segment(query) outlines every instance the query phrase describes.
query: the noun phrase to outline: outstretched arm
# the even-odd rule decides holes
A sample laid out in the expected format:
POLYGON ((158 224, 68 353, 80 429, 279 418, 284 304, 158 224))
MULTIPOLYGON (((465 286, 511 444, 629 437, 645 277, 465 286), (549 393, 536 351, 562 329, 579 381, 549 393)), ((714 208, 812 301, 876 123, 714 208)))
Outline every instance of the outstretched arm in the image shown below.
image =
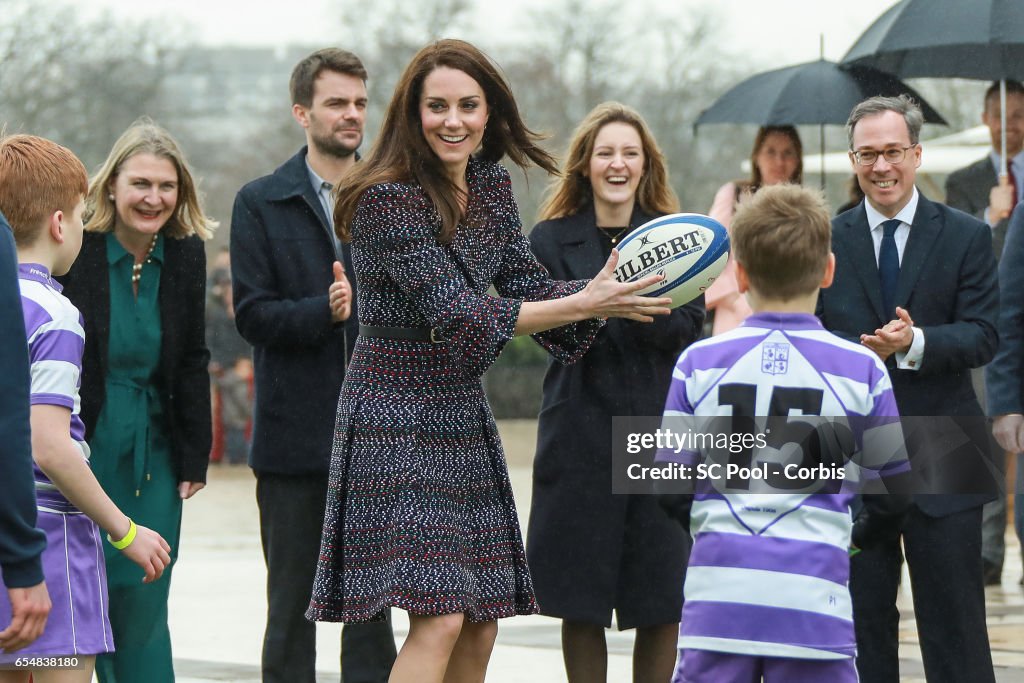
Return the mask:
MULTIPOLYGON (((112 539, 121 540, 129 536, 133 523, 113 502, 99 484, 77 445, 70 437, 70 410, 62 406, 47 404, 35 404, 31 410, 32 442, 33 456, 39 466, 67 499, 101 527, 112 539)), ((170 563, 170 546, 158 533, 147 528, 137 525, 136 537, 121 551, 145 571, 145 582, 156 581, 170 563)))
POLYGON ((515 329, 515 335, 533 334, 571 323, 591 318, 619 317, 642 322, 653 322, 653 315, 666 315, 670 313, 671 298, 653 298, 636 295, 636 292, 664 279, 663 275, 653 275, 633 283, 619 283, 613 275, 618 261, 618 251, 613 249, 602 271, 579 292, 559 299, 535 302, 526 301, 522 305, 515 329))

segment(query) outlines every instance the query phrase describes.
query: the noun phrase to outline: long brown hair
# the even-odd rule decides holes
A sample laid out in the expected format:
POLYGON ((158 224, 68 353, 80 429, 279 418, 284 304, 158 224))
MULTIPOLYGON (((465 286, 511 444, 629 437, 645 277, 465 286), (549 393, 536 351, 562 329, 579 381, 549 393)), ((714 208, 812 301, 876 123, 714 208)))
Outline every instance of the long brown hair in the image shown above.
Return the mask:
POLYGON ((794 146, 797 156, 797 166, 793 174, 786 182, 799 185, 803 183, 803 162, 802 143, 796 128, 790 125, 777 125, 760 127, 756 135, 750 159, 751 163, 751 178, 749 182, 736 183, 743 191, 756 192, 761 186, 764 181, 756 160, 768 136, 775 133, 781 134, 788 138, 794 146))
POLYGON ((90 179, 89 190, 86 200, 86 221, 85 230, 103 233, 113 231, 116 212, 113 200, 109 196, 111 183, 117 176, 128 159, 140 153, 146 153, 169 160, 176 169, 179 184, 177 204, 171 216, 161 230, 167 236, 180 239, 195 234, 203 240, 209 240, 219 223, 206 216, 203 210, 197 188, 184 154, 180 147, 170 134, 147 117, 143 117, 131 125, 114 144, 108 156, 96 174, 90 179))
POLYGON ((448 176, 442 163, 429 146, 422 133, 420 111, 423 82, 430 73, 441 66, 463 71, 479 84, 487 102, 489 117, 477 158, 497 163, 506 154, 525 171, 531 162, 552 174, 557 173, 556 161, 537 144, 544 137, 526 127, 509 86, 497 67, 484 53, 469 43, 461 40, 445 39, 426 46, 410 62, 396 86, 379 134, 367 159, 350 172, 339 189, 335 209, 335 227, 340 240, 350 240, 350 224, 361 196, 372 186, 383 182, 414 181, 422 187, 441 218, 442 226, 439 238, 442 242, 451 241, 463 212, 459 205, 460 190, 448 176))
POLYGON ((641 140, 644 157, 643 173, 636 191, 635 200, 643 211, 649 214, 664 214, 679 212, 679 200, 669 183, 669 175, 665 158, 656 141, 641 115, 634 109, 618 102, 610 101, 599 104, 584 118, 575 131, 569 146, 564 168, 560 175, 549 188, 549 196, 540 209, 539 220, 558 218, 578 213, 593 198, 590 180, 586 175, 593 152, 595 141, 601 129, 608 124, 618 122, 632 126, 637 132, 641 140))

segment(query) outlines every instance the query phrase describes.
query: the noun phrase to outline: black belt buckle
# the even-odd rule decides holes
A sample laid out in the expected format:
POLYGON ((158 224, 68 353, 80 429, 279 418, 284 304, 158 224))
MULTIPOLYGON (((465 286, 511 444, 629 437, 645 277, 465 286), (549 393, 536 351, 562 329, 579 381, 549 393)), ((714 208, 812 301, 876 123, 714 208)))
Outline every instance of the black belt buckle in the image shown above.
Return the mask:
POLYGON ((361 336, 386 339, 395 339, 428 342, 435 344, 447 343, 447 339, 442 336, 437 328, 419 327, 402 327, 374 326, 359 324, 359 332, 361 336))

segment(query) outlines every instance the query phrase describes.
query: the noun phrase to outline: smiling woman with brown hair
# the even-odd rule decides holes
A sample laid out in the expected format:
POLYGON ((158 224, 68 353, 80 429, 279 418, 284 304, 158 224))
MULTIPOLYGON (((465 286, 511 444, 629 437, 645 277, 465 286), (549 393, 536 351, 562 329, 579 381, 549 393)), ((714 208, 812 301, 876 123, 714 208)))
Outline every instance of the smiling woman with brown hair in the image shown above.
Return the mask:
POLYGON ((554 282, 536 261, 523 234, 508 172, 496 162, 506 155, 523 167, 532 162, 553 173, 555 164, 523 122, 504 77, 483 53, 464 41, 442 40, 419 51, 401 77, 373 150, 340 189, 335 216, 340 235, 350 240, 358 288, 359 334, 339 403, 320 562, 308 616, 318 620, 356 622, 379 620, 390 605, 408 611, 411 627, 391 673, 391 683, 482 682, 497 631, 497 619, 537 611, 502 446, 479 378, 514 335, 531 334, 559 360, 570 363, 582 356, 607 317, 623 316, 642 321, 667 312, 667 299, 643 298, 632 293, 660 279, 657 275, 635 284, 618 283, 612 276, 614 258, 590 281, 554 282))
MULTIPOLYGON (((618 629, 637 628, 633 657, 635 681, 668 681, 674 662, 688 540, 685 534, 658 506, 653 496, 612 496, 612 417, 661 414, 674 363, 682 350, 698 336, 704 317, 703 300, 699 299, 648 325, 628 320, 610 320, 579 364, 549 364, 539 419, 528 542, 528 558, 542 614, 561 618, 563 656, 570 683, 607 680, 606 631, 614 611, 618 629)), ((553 277, 570 280, 588 276, 602 265, 618 242, 632 229, 658 216, 679 211, 679 201, 668 182, 668 164, 639 112, 615 101, 596 106, 580 124, 571 140, 564 169, 540 212, 542 220, 530 234, 531 249, 553 277)))
MULTIPOLYGON (((785 183, 801 184, 803 177, 802 144, 796 128, 787 125, 783 126, 762 126, 757 132, 750 158, 751 168, 751 178, 746 181, 728 182, 719 189, 708 212, 710 216, 729 228, 737 205, 745 195, 753 194, 763 186, 785 183)), ((738 326, 751 312, 745 297, 738 292, 734 261, 731 256, 726 268, 705 294, 708 312, 713 314, 713 334, 720 334, 738 326)))

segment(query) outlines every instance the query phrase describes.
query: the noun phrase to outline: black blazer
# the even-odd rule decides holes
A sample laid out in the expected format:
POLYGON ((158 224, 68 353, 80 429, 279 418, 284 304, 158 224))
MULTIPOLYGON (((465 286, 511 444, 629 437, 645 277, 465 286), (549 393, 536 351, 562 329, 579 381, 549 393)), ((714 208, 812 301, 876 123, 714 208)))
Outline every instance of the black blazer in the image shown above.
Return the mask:
MULTIPOLYGON (((631 497, 612 494, 612 417, 617 416, 661 416, 673 369, 680 352, 700 335, 704 318, 703 297, 647 324, 613 317, 600 331, 587 353, 572 365, 550 362, 544 381, 543 404, 539 417, 527 551, 528 561, 542 613, 603 623, 611 612, 621 575, 645 576, 646 600, 631 607, 631 615, 642 624, 667 623, 678 619, 688 542, 680 527, 661 510, 652 496, 631 497), (578 589, 578 570, 589 573, 586 585, 599 586, 603 600, 597 605, 578 589), (623 539, 659 539, 627 551, 623 539)), ((529 233, 532 251, 556 280, 592 279, 606 263, 608 245, 599 234, 592 206, 577 214, 540 223, 529 233)), ((631 222, 636 227, 655 217, 635 210, 631 222)))
MULTIPOLYGON (((989 204, 990 190, 998 184, 998 177, 990 157, 986 157, 952 173, 947 177, 945 185, 947 205, 970 214, 984 221, 984 213, 989 204)), ((994 253, 998 264, 1004 248, 1009 219, 1003 219, 991 228, 994 253)))
POLYGON ((1000 262, 999 277, 1001 296, 1001 307, 998 328, 1000 339, 998 352, 986 369, 987 408, 991 416, 1024 412, 1024 270, 1021 266, 1024 251, 1024 202, 1017 204, 1010 218, 1005 250, 1007 259, 1000 262))
MULTIPOLYGON (((999 303, 995 263, 988 226, 962 212, 928 200, 922 195, 915 215, 900 270, 894 304, 906 309, 925 336, 925 351, 919 371, 896 369, 893 356, 887 362, 899 411, 904 416, 979 416, 983 414, 971 381, 970 370, 985 365, 994 355, 998 339, 996 331, 999 303)), ((896 313, 883 311, 878 269, 863 202, 832 220, 832 248, 836 258, 836 275, 831 287, 820 292, 817 314, 827 329, 857 343, 861 333, 871 333, 894 318, 896 313)), ((924 512, 938 517, 971 507, 990 499, 985 496, 916 496, 915 501, 924 512)), ((974 437, 987 448, 987 435, 978 434, 974 437)))
MULTIPOLYGON (((209 354, 205 341, 205 305, 206 261, 203 243, 197 236, 182 239, 165 238, 158 303, 161 317, 162 335, 159 368, 155 379, 162 402, 175 465, 179 481, 205 482, 212 438, 211 427, 210 390, 208 371, 209 354)), ((87 437, 93 432, 104 404, 110 329, 110 297, 109 274, 106 252, 106 234, 87 232, 78 258, 69 273, 61 279, 65 294, 81 312, 85 326, 85 344, 81 385, 81 417, 85 425, 87 437)))
POLYGON ((4 216, 0 212, 0 374, 3 378, 3 389, 0 393, 0 567, 6 587, 28 587, 43 582, 41 555, 46 545, 46 536, 36 525, 37 515, 30 440, 30 376, 24 323, 17 272, 17 256, 12 232, 4 216))
POLYGON ((321 203, 310 182, 303 148, 274 172, 244 185, 236 197, 232 217, 230 242, 236 327, 254 351, 255 403, 250 464, 256 471, 295 475, 312 474, 327 476, 338 400, 347 361, 359 332, 356 306, 346 324, 332 322, 327 292, 333 280, 332 263, 341 259, 354 290, 356 285, 348 244, 337 253, 321 203))

